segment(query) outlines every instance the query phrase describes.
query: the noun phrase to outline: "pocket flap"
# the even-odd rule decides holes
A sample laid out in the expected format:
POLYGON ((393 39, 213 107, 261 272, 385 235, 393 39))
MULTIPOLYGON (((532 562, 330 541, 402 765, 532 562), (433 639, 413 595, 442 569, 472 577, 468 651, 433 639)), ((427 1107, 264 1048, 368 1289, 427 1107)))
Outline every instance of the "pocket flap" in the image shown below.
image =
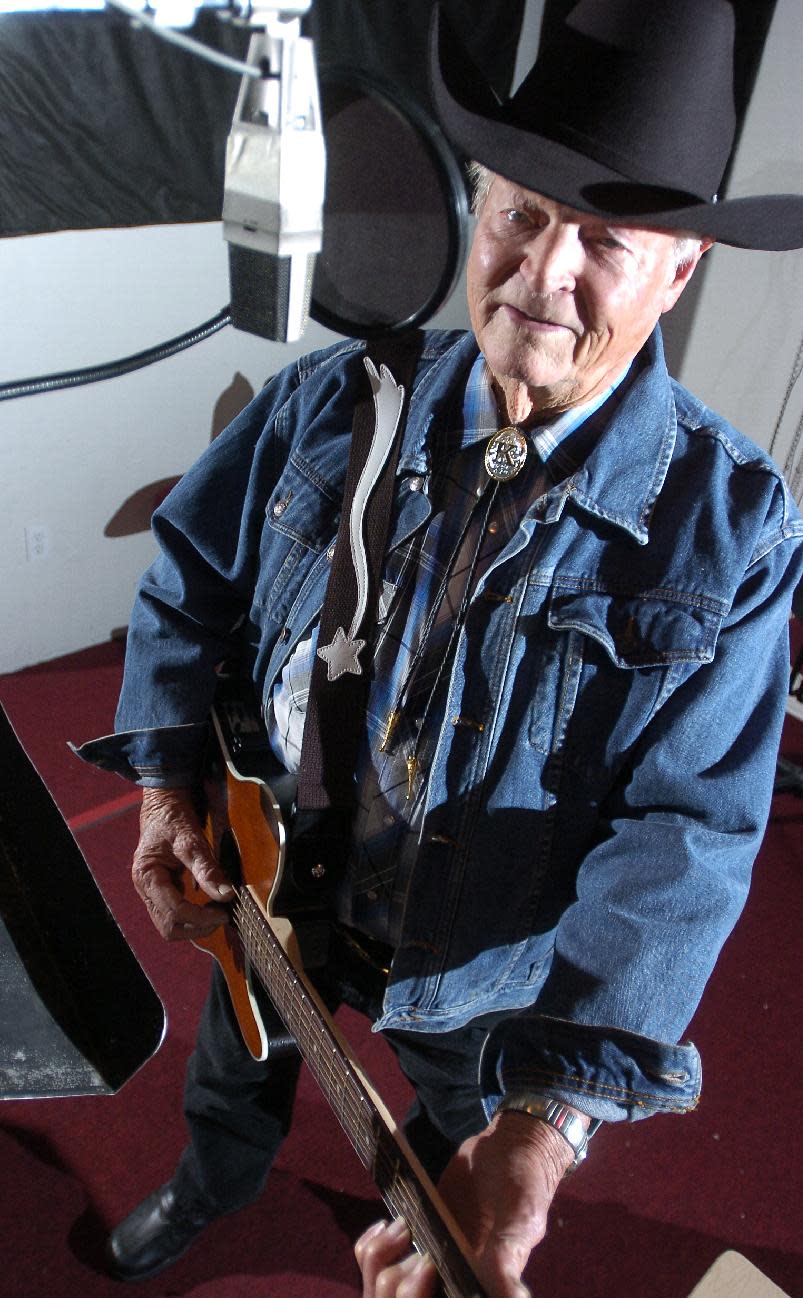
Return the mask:
POLYGON ((315 481, 298 465, 291 460, 286 467, 266 506, 267 521, 272 529, 292 538, 318 553, 331 543, 339 520, 340 501, 326 492, 322 485, 315 481))
POLYGON ((662 666, 677 662, 710 662, 713 657, 722 614, 667 592, 625 593, 595 590, 571 590, 557 588, 553 591, 548 614, 549 626, 554 629, 577 629, 599 642, 617 666, 631 668, 662 666))

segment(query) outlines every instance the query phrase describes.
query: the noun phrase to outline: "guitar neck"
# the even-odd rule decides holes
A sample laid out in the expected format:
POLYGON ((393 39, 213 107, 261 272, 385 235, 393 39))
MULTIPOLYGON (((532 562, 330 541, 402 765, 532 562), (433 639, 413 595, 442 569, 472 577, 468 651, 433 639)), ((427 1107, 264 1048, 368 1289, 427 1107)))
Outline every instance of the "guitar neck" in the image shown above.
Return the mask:
POLYGON ((289 953, 293 948, 292 926, 276 917, 269 920, 251 890, 243 886, 239 892, 233 918, 251 966, 270 997, 365 1168, 369 1171, 393 1215, 404 1217, 418 1251, 428 1253, 437 1267, 446 1298, 486 1298, 466 1255, 467 1244, 384 1105, 360 1067, 349 1046, 307 979, 289 953))

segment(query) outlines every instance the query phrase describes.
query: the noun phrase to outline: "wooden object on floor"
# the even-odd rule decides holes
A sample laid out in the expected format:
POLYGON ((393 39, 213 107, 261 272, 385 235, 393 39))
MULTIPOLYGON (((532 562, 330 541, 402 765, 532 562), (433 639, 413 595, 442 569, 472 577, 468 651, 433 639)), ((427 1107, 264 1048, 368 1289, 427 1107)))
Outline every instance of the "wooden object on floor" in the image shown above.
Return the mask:
POLYGON ((721 1255, 690 1294, 688 1298, 789 1298, 782 1290, 765 1276, 748 1260, 734 1251, 729 1251, 721 1255))

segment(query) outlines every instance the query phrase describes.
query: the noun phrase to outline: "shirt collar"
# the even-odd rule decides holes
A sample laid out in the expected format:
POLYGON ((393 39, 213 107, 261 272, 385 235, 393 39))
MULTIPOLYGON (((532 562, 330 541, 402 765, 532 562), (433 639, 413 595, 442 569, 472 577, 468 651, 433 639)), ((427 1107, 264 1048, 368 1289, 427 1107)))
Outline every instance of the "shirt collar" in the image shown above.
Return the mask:
MULTIPOLYGON (((666 370, 660 329, 658 325, 614 394, 571 435, 566 430, 547 467, 554 485, 564 482, 563 503, 569 494, 578 506, 629 532, 639 544, 647 543, 650 518, 671 461, 678 427, 672 385, 666 370)), ((435 352, 435 362, 411 395, 410 417, 399 463, 400 473, 428 474, 432 461, 431 433, 439 427, 455 429, 457 440, 450 440, 451 449, 463 444, 459 389, 454 405, 448 397, 448 385, 471 371, 479 353, 473 333, 459 335, 446 352, 435 352)), ((473 430, 478 426, 469 415, 465 445, 484 436, 473 430)), ((499 428, 497 410, 490 428, 485 428, 485 438, 499 428)))
MULTIPOLYGON (((501 426, 499 409, 492 385, 492 374, 481 352, 477 357, 468 375, 463 404, 463 427, 459 434, 458 447, 463 449, 480 441, 486 440, 498 431, 501 426)), ((608 387, 588 401, 561 413, 548 422, 526 431, 541 461, 546 464, 564 442, 607 400, 623 381, 629 370, 629 364, 608 387)), ((561 472, 571 472, 576 465, 572 463, 561 463, 561 472)), ((564 458, 555 456, 559 462, 564 458)))

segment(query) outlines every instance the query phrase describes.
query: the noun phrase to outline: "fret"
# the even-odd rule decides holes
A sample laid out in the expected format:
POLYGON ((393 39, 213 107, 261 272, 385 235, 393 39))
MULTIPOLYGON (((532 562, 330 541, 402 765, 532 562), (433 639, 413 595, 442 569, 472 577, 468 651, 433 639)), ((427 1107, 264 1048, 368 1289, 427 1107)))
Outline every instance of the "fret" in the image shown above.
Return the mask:
POLYGON ((359 1121, 370 1109, 358 1086, 347 1061, 315 1011, 308 995, 264 918, 252 902, 246 907, 242 907, 237 917, 239 929, 249 960, 264 982, 278 1010, 286 1017, 288 1029, 297 1037, 302 1051, 327 1098, 349 1134, 360 1135, 359 1121), (259 938, 267 941, 267 949, 257 945, 259 938), (349 1102, 352 1106, 351 1112, 346 1109, 349 1102))
POLYGON ((250 890, 241 888, 232 914, 248 959, 296 1041, 302 1054, 362 1163, 372 1175, 383 1198, 392 1213, 405 1218, 418 1251, 429 1253, 438 1270, 446 1298, 485 1298, 473 1271, 401 1145, 349 1058, 331 1025, 325 1018, 250 890))
MULTIPOLYGON (((417 1249, 430 1255, 439 1271, 444 1298, 487 1298, 468 1260, 470 1250, 460 1230, 360 1066, 358 1060, 290 952, 295 950, 295 938, 289 920, 269 916, 269 898, 276 895, 287 845, 283 806, 258 773, 239 774, 230 752, 231 740, 239 735, 239 723, 232 726, 225 709, 213 708, 212 720, 227 769, 226 782, 230 828, 240 860, 242 884, 237 890, 231 916, 253 973, 263 985, 344 1130, 363 1166, 371 1173, 391 1213, 405 1218, 417 1249)), ((196 944, 214 954, 224 969, 233 997, 241 1004, 244 980, 241 960, 235 959, 227 939, 216 940, 219 930, 196 944)), ((253 711, 234 685, 227 694, 230 715, 236 719, 253 711)), ((245 1040, 262 1049, 261 1024, 255 1039, 252 1014, 243 1004, 245 1040)), ((220 843, 210 818, 205 832, 212 847, 220 843)), ((187 888, 197 887, 188 870, 187 888)))

